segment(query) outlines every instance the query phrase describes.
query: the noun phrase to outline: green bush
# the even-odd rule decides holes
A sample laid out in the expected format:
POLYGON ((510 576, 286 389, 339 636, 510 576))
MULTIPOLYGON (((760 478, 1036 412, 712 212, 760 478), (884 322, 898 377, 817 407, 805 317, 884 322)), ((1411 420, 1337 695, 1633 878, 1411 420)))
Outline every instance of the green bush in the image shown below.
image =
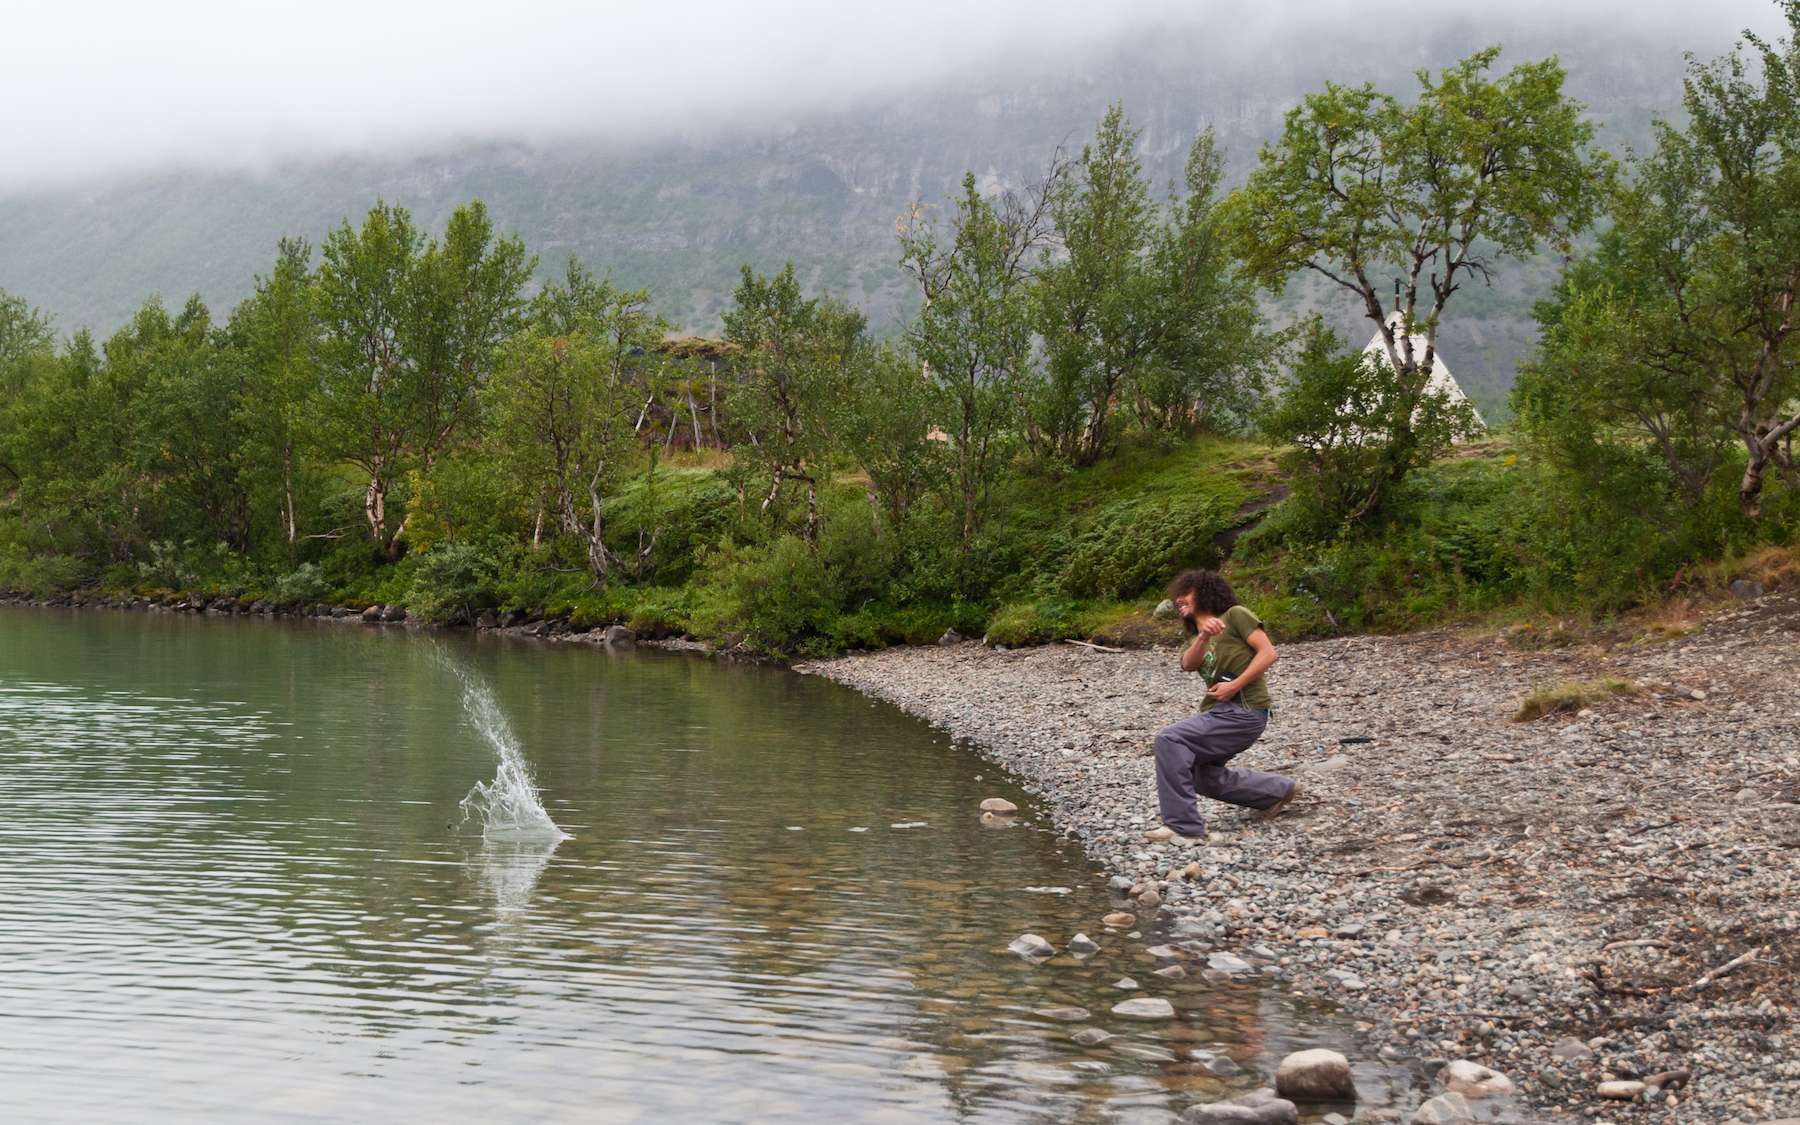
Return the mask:
POLYGON ((52 553, 33 553, 21 544, 10 543, 0 546, 0 591, 23 593, 35 597, 46 597, 67 592, 80 586, 86 578, 86 567, 80 560, 70 556, 52 553))
POLYGON ((744 548, 728 542, 706 555, 701 568, 707 574, 694 615, 696 628, 709 640, 724 641, 740 635, 746 646, 761 652, 784 655, 804 651, 823 651, 827 646, 818 639, 825 635, 842 607, 838 586, 819 554, 798 537, 786 534, 764 548, 744 548))
POLYGON ((1073 540, 1058 583, 1062 593, 1075 598, 1122 599, 1140 594, 1164 581, 1181 568, 1218 565, 1219 553, 1213 540, 1232 523, 1234 507, 1214 495, 1200 494, 1185 497, 1119 500, 1102 507, 1073 540))
POLYGON ((1075 603, 1048 599, 1033 602, 1011 603, 999 608, 986 625, 986 638, 992 644, 1012 646, 1043 643, 1068 638, 1083 638, 1089 632, 1088 623, 1075 603))
POLYGON ((691 576, 699 556, 707 544, 715 543, 737 520, 737 495, 716 473, 663 468, 650 477, 642 473, 627 480, 605 508, 608 546, 624 559, 636 559, 640 546, 655 534, 655 546, 636 578, 664 585, 679 585, 691 576))
POLYGON ((276 578, 272 586, 272 594, 279 603, 290 604, 319 601, 329 593, 330 587, 320 567, 314 563, 303 563, 297 569, 276 578))
POLYGON ((489 553, 472 544, 450 542, 415 557, 411 586, 405 598, 408 614, 428 624, 445 625, 471 622, 482 610, 494 608, 499 596, 495 560, 489 553))

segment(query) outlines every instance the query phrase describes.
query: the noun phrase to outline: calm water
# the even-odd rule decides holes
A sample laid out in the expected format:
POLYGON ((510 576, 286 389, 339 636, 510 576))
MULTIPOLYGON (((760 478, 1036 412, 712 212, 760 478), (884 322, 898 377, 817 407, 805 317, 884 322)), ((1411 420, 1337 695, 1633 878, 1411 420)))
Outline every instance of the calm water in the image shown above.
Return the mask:
POLYGON ((734 1121, 1167 1121, 1181 1106, 1249 1088, 1287 1048, 1345 1041, 1342 1025, 1265 993, 1159 980, 1137 941, 1101 934, 1105 882, 1077 847, 1035 823, 1027 798, 992 768, 899 713, 817 679, 652 653, 628 656, 491 639, 424 637, 352 626, 0 609, 0 1118, 11 1120, 255 1120, 734 1121), (496 771, 493 751, 467 720, 436 645, 491 686, 567 839, 555 845, 488 845, 459 819, 458 800, 496 771), (1083 928, 1103 942, 1101 955, 1031 967, 1003 951, 1024 930, 1061 942, 1083 928), (1128 1025, 1106 1012, 1119 998, 1167 995, 1185 1016, 1169 1025, 1128 1025), (1069 1041, 1071 1026, 1033 1012, 1078 1005, 1121 1038, 1089 1051, 1069 1041), (974 808, 993 794, 1025 805, 1024 827, 982 828, 974 808), (1222 1082, 1186 1059, 1195 1047, 1230 1054, 1251 1072, 1222 1082), (1111 988, 1127 972, 1145 986, 1130 995, 1111 988))

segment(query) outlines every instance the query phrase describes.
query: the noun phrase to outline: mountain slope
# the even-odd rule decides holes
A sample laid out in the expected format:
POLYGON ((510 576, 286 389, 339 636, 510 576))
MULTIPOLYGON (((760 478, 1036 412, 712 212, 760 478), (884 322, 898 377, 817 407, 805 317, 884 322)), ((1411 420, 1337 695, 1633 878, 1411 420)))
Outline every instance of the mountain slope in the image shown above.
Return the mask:
MULTIPOLYGON (((1330 26, 1252 49, 1197 29, 1096 48, 1073 56, 1022 61, 949 87, 841 107, 747 132, 685 135, 650 144, 469 145, 435 153, 317 159, 256 172, 189 170, 0 197, 0 285, 54 314, 61 329, 117 327, 152 292, 174 303, 196 290, 221 312, 246 294, 285 233, 317 239, 346 216, 357 219, 378 196, 409 207, 433 230, 461 200, 483 197, 503 229, 518 231, 552 270, 570 253, 629 285, 648 287, 664 315, 698 331, 715 327, 743 262, 770 270, 791 257, 809 288, 840 293, 886 326, 911 311, 912 295, 895 265, 894 222, 912 200, 942 200, 968 168, 989 185, 1029 183, 1060 143, 1077 149, 1110 100, 1120 99, 1143 135, 1145 160, 1158 184, 1173 182, 1194 132, 1207 124, 1217 129, 1237 177, 1301 95, 1331 78, 1406 91, 1415 67, 1446 65, 1482 44, 1505 40, 1510 60, 1560 52, 1571 73, 1571 89, 1600 120, 1608 147, 1643 141, 1651 116, 1677 104, 1683 46, 1707 51, 1722 46, 1613 29, 1603 38, 1566 28, 1555 34, 1441 18, 1437 23, 1330 26)), ((1459 296, 1444 340, 1449 363, 1485 411, 1503 397, 1517 356, 1530 343, 1529 308, 1553 271, 1544 263, 1507 272, 1495 290, 1459 296)), ((1288 312, 1321 305, 1358 345, 1371 329, 1334 296, 1308 288, 1279 305, 1288 312)))

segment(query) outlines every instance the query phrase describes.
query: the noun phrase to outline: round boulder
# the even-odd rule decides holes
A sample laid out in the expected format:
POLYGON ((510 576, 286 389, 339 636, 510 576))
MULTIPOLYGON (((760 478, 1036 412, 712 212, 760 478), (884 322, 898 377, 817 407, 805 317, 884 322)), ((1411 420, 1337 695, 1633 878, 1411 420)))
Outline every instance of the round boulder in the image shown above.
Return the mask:
POLYGON ((1224 1102, 1189 1107, 1180 1118, 1184 1125, 1296 1125, 1298 1115, 1295 1104, 1264 1089, 1224 1102))
POLYGON ((1276 1076, 1276 1091, 1283 1098, 1298 1102, 1344 1102, 1356 1100, 1357 1095, 1348 1060, 1340 1053, 1325 1049, 1312 1049, 1289 1054, 1279 1065, 1276 1076))
POLYGON ((1410 1119, 1411 1125, 1466 1125, 1476 1120, 1472 1108, 1462 1095, 1453 1092, 1437 1096, 1425 1102, 1418 1108, 1410 1119))
POLYGON ((1141 997, 1122 1001, 1112 1008, 1112 1014, 1125 1018, 1150 1020, 1159 1019, 1173 1019, 1176 1014, 1172 1004, 1166 999, 1155 997, 1141 997))
POLYGON ((1008 815, 1015 814, 1018 810, 1018 805, 1004 798, 990 797, 981 802, 980 807, 981 811, 1001 815, 1008 815))
POLYGON ((1039 935, 1029 933, 1021 935, 1008 945, 1008 951, 1028 959, 1041 959, 1053 956, 1056 951, 1050 943, 1039 935))
POLYGON ((1439 1071, 1438 1080, 1451 1091, 1472 1099, 1511 1094, 1515 1086, 1506 1075, 1469 1060, 1456 1060, 1446 1065, 1439 1071))

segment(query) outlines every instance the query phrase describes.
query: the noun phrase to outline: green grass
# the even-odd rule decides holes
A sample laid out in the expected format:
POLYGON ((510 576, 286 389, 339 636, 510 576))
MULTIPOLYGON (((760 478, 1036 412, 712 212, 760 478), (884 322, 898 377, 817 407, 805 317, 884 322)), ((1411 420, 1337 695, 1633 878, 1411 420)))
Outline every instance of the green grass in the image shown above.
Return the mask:
POLYGON ((1640 686, 1630 681, 1616 678, 1605 678, 1597 680, 1561 682, 1536 689, 1524 697, 1514 717, 1514 722, 1529 722, 1551 714, 1574 713, 1608 699, 1638 695, 1641 690, 1640 686))

